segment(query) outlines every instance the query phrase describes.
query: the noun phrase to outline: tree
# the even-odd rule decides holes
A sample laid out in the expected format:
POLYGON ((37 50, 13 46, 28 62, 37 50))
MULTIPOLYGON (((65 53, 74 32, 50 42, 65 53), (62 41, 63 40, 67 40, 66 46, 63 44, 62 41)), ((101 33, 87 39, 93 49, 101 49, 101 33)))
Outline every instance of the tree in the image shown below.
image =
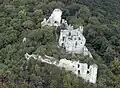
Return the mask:
POLYGON ((34 28, 34 24, 35 25, 33 21, 29 20, 25 21, 23 24, 24 28, 29 28, 30 29, 34 28))
POLYGON ((77 27, 81 26, 85 25, 84 20, 81 18, 80 17, 78 18, 75 16, 71 17, 70 16, 69 23, 72 24, 75 28, 79 28, 77 27))
POLYGON ((112 71, 116 76, 120 76, 120 62, 119 58, 115 58, 111 63, 110 66, 112 71))
POLYGON ((96 24, 100 25, 100 24, 99 20, 95 17, 90 17, 89 19, 89 23, 93 24, 97 25, 96 24))
POLYGON ((88 20, 91 15, 90 9, 86 6, 84 5, 80 5, 80 9, 79 10, 76 14, 77 17, 82 17, 80 18, 84 19, 85 22, 88 21, 88 20))
POLYGON ((76 78, 73 74, 67 73, 66 76, 65 74, 63 78, 64 88, 79 88, 79 87, 78 84, 79 86, 79 82, 78 78, 76 78))
MULTIPOLYGON (((28 12, 24 9, 22 10, 20 10, 18 14, 20 18, 24 18, 25 20, 27 13, 28 12)), ((23 5, 22 9, 24 7, 23 5)))
POLYGON ((51 80, 50 87, 51 88, 57 88, 57 81, 55 80, 51 80))
POLYGON ((43 15, 43 11, 40 9, 36 9, 34 12, 35 16, 40 17, 43 15))
POLYGON ((68 9, 69 11, 68 17, 69 16, 74 16, 77 11, 79 10, 80 6, 80 5, 76 3, 73 3, 69 5, 64 9, 68 9))

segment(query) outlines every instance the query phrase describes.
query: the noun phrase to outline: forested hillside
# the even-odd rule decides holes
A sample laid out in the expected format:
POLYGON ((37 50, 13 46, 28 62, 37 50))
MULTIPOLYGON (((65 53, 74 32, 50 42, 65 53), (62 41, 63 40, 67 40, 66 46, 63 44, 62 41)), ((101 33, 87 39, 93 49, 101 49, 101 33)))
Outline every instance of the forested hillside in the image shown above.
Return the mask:
POLYGON ((0 0, 0 88, 120 88, 120 0, 0 0), (94 59, 80 55, 73 55, 66 53, 64 49, 57 48, 58 43, 57 38, 58 32, 55 27, 48 27, 50 26, 41 27, 41 22, 45 16, 47 19, 55 8, 60 8, 63 12, 62 18, 68 20, 68 23, 73 25, 74 27, 78 27, 83 24, 84 28, 84 35, 87 41, 86 45, 92 54, 94 59), (24 58, 25 53, 33 54, 46 55, 52 56, 58 59, 65 58, 72 60, 78 60, 81 62, 85 62, 89 64, 93 64, 94 63, 98 65, 98 72, 97 83, 93 84, 86 82, 81 78, 76 77, 73 73, 67 72, 63 69, 60 69, 54 66, 43 63, 32 58, 28 61, 24 58), (23 38, 26 38, 26 42, 23 42, 23 38))

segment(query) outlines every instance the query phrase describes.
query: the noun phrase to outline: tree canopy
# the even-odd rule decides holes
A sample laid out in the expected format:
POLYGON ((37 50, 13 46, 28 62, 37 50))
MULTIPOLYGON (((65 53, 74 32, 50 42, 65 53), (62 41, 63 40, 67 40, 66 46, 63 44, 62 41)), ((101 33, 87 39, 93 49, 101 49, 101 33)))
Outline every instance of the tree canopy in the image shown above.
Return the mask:
POLYGON ((0 0, 0 88, 120 88, 120 0, 0 0), (50 26, 41 27, 41 22, 45 16, 47 19, 55 8, 60 8, 63 12, 62 18, 66 19, 71 24, 75 27, 82 25, 84 26, 84 35, 87 41, 86 45, 92 54, 93 55, 93 59, 88 58, 81 55, 74 55, 69 54, 63 49, 57 47, 58 43, 56 34, 58 34, 55 27, 48 27, 50 26), (70 72, 66 72, 64 69, 60 69, 54 66, 43 63, 32 58, 28 62, 23 55, 26 53, 33 54, 31 53, 42 55, 47 55, 52 56, 58 59, 65 58, 75 60, 79 60, 80 62, 92 64, 94 63, 98 65, 99 69, 98 70, 97 84, 93 84, 86 82, 81 78, 79 78, 70 72), (22 42, 24 37, 26 38, 26 42, 22 42))

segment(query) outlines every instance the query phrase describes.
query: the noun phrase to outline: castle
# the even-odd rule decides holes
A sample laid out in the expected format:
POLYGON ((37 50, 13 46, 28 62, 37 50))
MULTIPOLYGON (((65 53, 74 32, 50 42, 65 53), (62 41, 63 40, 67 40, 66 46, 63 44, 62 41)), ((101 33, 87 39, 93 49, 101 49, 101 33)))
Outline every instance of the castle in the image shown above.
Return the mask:
MULTIPOLYGON (((62 25, 63 23, 65 26, 65 28, 63 29, 61 29, 59 39, 59 46, 64 48, 66 51, 66 52, 79 54, 83 54, 84 56, 88 55, 91 59, 92 57, 91 53, 90 53, 85 45, 86 41, 86 40, 83 34, 83 28, 81 25, 79 28, 75 29, 72 27, 74 26, 68 25, 66 20, 62 19, 62 23, 61 20, 62 11, 59 9, 55 9, 47 21, 45 17, 44 19, 41 23, 42 26, 48 25, 49 26, 55 26, 57 27, 62 25)), ((98 66, 95 64, 89 66, 87 63, 81 63, 78 61, 74 61, 68 60, 64 58, 59 61, 56 59, 52 57, 45 55, 45 57, 41 57, 40 55, 33 55, 35 54, 30 55, 27 53, 26 52, 25 57, 28 61, 32 56, 35 59, 39 60, 44 63, 56 65, 55 66, 62 68, 65 68, 65 70, 70 71, 71 71, 78 76, 83 78, 85 81, 89 81, 91 83, 96 83, 97 75, 98 66)))
POLYGON ((61 26, 59 25, 64 24, 65 28, 63 29, 61 29, 59 39, 59 46, 63 47, 66 51, 70 53, 83 54, 84 56, 88 56, 87 55, 92 58, 92 57, 91 53, 90 53, 85 45, 86 41, 85 37, 83 35, 83 26, 78 27, 80 28, 74 29, 73 26, 67 24, 67 21, 63 19, 61 20, 62 11, 59 9, 55 9, 47 21, 45 20, 47 18, 44 18, 44 19, 41 23, 42 26, 48 25, 51 26, 61 26))

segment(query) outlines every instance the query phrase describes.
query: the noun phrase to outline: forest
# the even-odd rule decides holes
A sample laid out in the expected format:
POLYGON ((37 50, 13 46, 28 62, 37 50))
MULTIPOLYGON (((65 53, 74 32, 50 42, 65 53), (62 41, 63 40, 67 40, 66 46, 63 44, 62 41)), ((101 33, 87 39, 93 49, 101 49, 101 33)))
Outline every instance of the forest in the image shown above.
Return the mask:
POLYGON ((120 88, 120 0, 0 0, 0 88, 120 88), (80 26, 80 25, 84 26, 84 35, 86 39, 86 45, 91 53, 94 59, 80 55, 75 54, 75 55, 68 54, 65 50, 57 47, 58 43, 56 33, 59 33, 55 29, 55 27, 46 26, 42 27, 41 22, 44 18, 48 18, 56 7, 63 11, 62 19, 63 18, 67 20, 69 24, 71 24, 76 28, 80 26), (28 62, 25 57, 25 53, 41 55, 48 55, 56 58, 59 60, 62 58, 66 58, 70 60, 78 60, 84 63, 92 64, 94 63, 98 65, 98 70, 97 83, 93 84, 88 82, 85 82, 82 78, 78 77, 71 72, 68 72, 53 65, 46 64, 32 58, 28 62), (26 42, 23 42, 23 38, 26 38, 26 42))

